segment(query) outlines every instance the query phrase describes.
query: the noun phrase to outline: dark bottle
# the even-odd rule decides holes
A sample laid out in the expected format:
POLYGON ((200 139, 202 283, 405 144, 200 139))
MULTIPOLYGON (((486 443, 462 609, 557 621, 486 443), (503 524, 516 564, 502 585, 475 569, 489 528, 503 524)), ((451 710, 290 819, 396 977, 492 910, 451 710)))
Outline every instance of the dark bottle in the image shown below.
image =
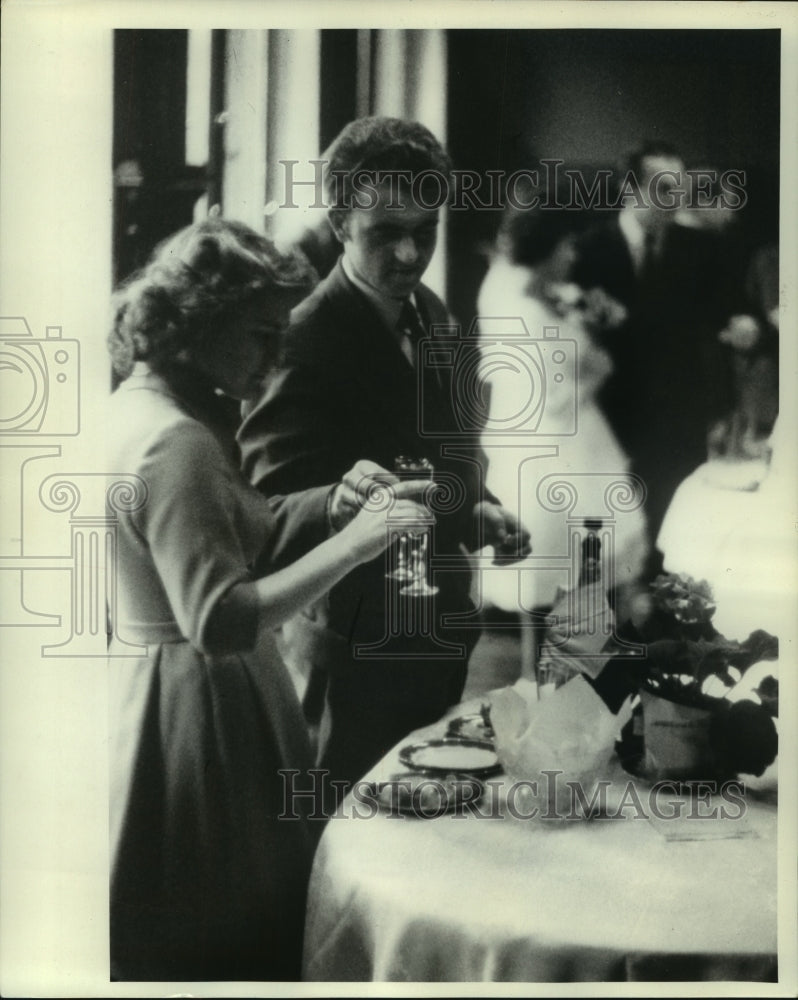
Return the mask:
MULTIPOLYGON (((637 663, 630 663, 628 658, 608 653, 608 660, 595 677, 585 676, 610 710, 617 713, 627 698, 636 692, 638 685, 637 663)), ((583 523, 587 533, 582 543, 582 557, 579 582, 579 589, 600 583, 602 578, 600 530, 602 526, 601 520, 586 519, 583 523)), ((608 603, 605 587, 593 587, 591 594, 596 606, 593 610, 612 631, 614 624, 614 617, 608 603)))
POLYGON ((581 560, 577 585, 572 590, 561 592, 552 609, 552 622, 542 645, 537 671, 538 684, 542 689, 551 686, 558 688, 581 673, 589 680, 604 663, 603 650, 607 637, 612 632, 613 618, 601 580, 601 541, 599 535, 602 521, 586 519, 583 523, 586 533, 581 542, 581 560))
POLYGON ((579 582, 580 587, 599 582, 601 578, 601 541, 599 534, 602 524, 601 519, 586 519, 583 523, 587 533, 582 542, 581 563, 579 582))

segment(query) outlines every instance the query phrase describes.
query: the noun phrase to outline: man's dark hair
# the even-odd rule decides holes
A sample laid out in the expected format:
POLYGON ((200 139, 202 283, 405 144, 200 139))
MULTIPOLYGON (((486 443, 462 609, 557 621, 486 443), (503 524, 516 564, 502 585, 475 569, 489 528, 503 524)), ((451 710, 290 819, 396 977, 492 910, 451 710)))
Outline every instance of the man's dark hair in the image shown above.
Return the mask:
POLYGON ((622 165, 624 175, 628 175, 631 171, 639 181, 642 174, 642 162, 645 157, 658 157, 682 160, 682 155, 676 146, 663 140, 648 139, 626 156, 622 165))
POLYGON ((415 176, 430 171, 443 176, 447 184, 452 166, 449 156, 429 129, 417 122, 398 118, 373 116, 357 119, 349 123, 332 142, 322 156, 325 161, 324 176, 325 197, 329 208, 345 211, 352 207, 354 174, 369 173, 406 171, 415 176))

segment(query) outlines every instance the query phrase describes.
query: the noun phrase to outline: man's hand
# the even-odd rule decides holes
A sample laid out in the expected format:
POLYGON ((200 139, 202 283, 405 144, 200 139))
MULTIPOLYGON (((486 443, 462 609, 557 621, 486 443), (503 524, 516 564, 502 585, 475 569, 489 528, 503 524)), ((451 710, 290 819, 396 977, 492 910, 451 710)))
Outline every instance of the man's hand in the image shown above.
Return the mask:
POLYGON ((385 496, 385 503, 406 499, 422 501, 426 490, 430 487, 430 480, 401 480, 398 476, 369 460, 359 460, 343 477, 340 483, 335 486, 331 494, 328 508, 331 527, 337 532, 349 524, 370 499, 372 507, 385 496))
POLYGON ((482 538, 484 545, 493 545, 495 553, 494 558, 495 563, 511 563, 519 561, 531 553, 530 534, 512 513, 500 505, 486 501, 482 501, 474 507, 474 516, 477 522, 478 537, 482 538))

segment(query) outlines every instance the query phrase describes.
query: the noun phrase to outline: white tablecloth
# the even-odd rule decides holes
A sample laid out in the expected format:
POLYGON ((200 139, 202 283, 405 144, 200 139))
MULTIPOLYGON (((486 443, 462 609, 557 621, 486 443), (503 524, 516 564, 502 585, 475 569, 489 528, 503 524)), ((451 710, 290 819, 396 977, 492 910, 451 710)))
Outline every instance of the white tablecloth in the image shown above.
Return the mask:
MULTIPOLYGON (((528 982, 727 979, 764 980, 776 977, 776 806, 761 792, 748 794, 743 819, 695 819, 679 821, 682 834, 710 835, 710 839, 672 840, 677 827, 643 818, 636 806, 624 811, 627 818, 562 821, 481 816, 449 814, 433 819, 388 816, 354 817, 351 796, 324 830, 315 862, 309 895, 304 978, 313 981, 505 981, 528 982)), ((400 770, 397 747, 368 777, 383 779, 400 770)), ((611 800, 623 795, 629 778, 616 764, 611 800)), ((441 736, 446 726, 442 723, 412 736, 441 736)), ((650 785, 635 783, 646 812, 650 785)))

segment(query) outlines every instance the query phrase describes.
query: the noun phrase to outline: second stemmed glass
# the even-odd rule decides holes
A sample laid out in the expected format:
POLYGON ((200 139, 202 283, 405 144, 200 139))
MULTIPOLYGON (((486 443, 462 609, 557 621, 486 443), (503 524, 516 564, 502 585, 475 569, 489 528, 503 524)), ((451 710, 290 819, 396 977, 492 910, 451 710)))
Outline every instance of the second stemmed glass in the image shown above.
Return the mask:
MULTIPOLYGON (((405 583, 399 592, 414 596, 430 596, 436 594, 440 588, 427 582, 427 557, 429 546, 429 531, 418 537, 403 533, 398 540, 398 564, 395 570, 387 575, 392 579, 405 583)), ((398 456, 394 463, 394 471, 403 478, 424 479, 432 480, 434 471, 431 462, 425 458, 416 459, 405 456, 398 456)))

